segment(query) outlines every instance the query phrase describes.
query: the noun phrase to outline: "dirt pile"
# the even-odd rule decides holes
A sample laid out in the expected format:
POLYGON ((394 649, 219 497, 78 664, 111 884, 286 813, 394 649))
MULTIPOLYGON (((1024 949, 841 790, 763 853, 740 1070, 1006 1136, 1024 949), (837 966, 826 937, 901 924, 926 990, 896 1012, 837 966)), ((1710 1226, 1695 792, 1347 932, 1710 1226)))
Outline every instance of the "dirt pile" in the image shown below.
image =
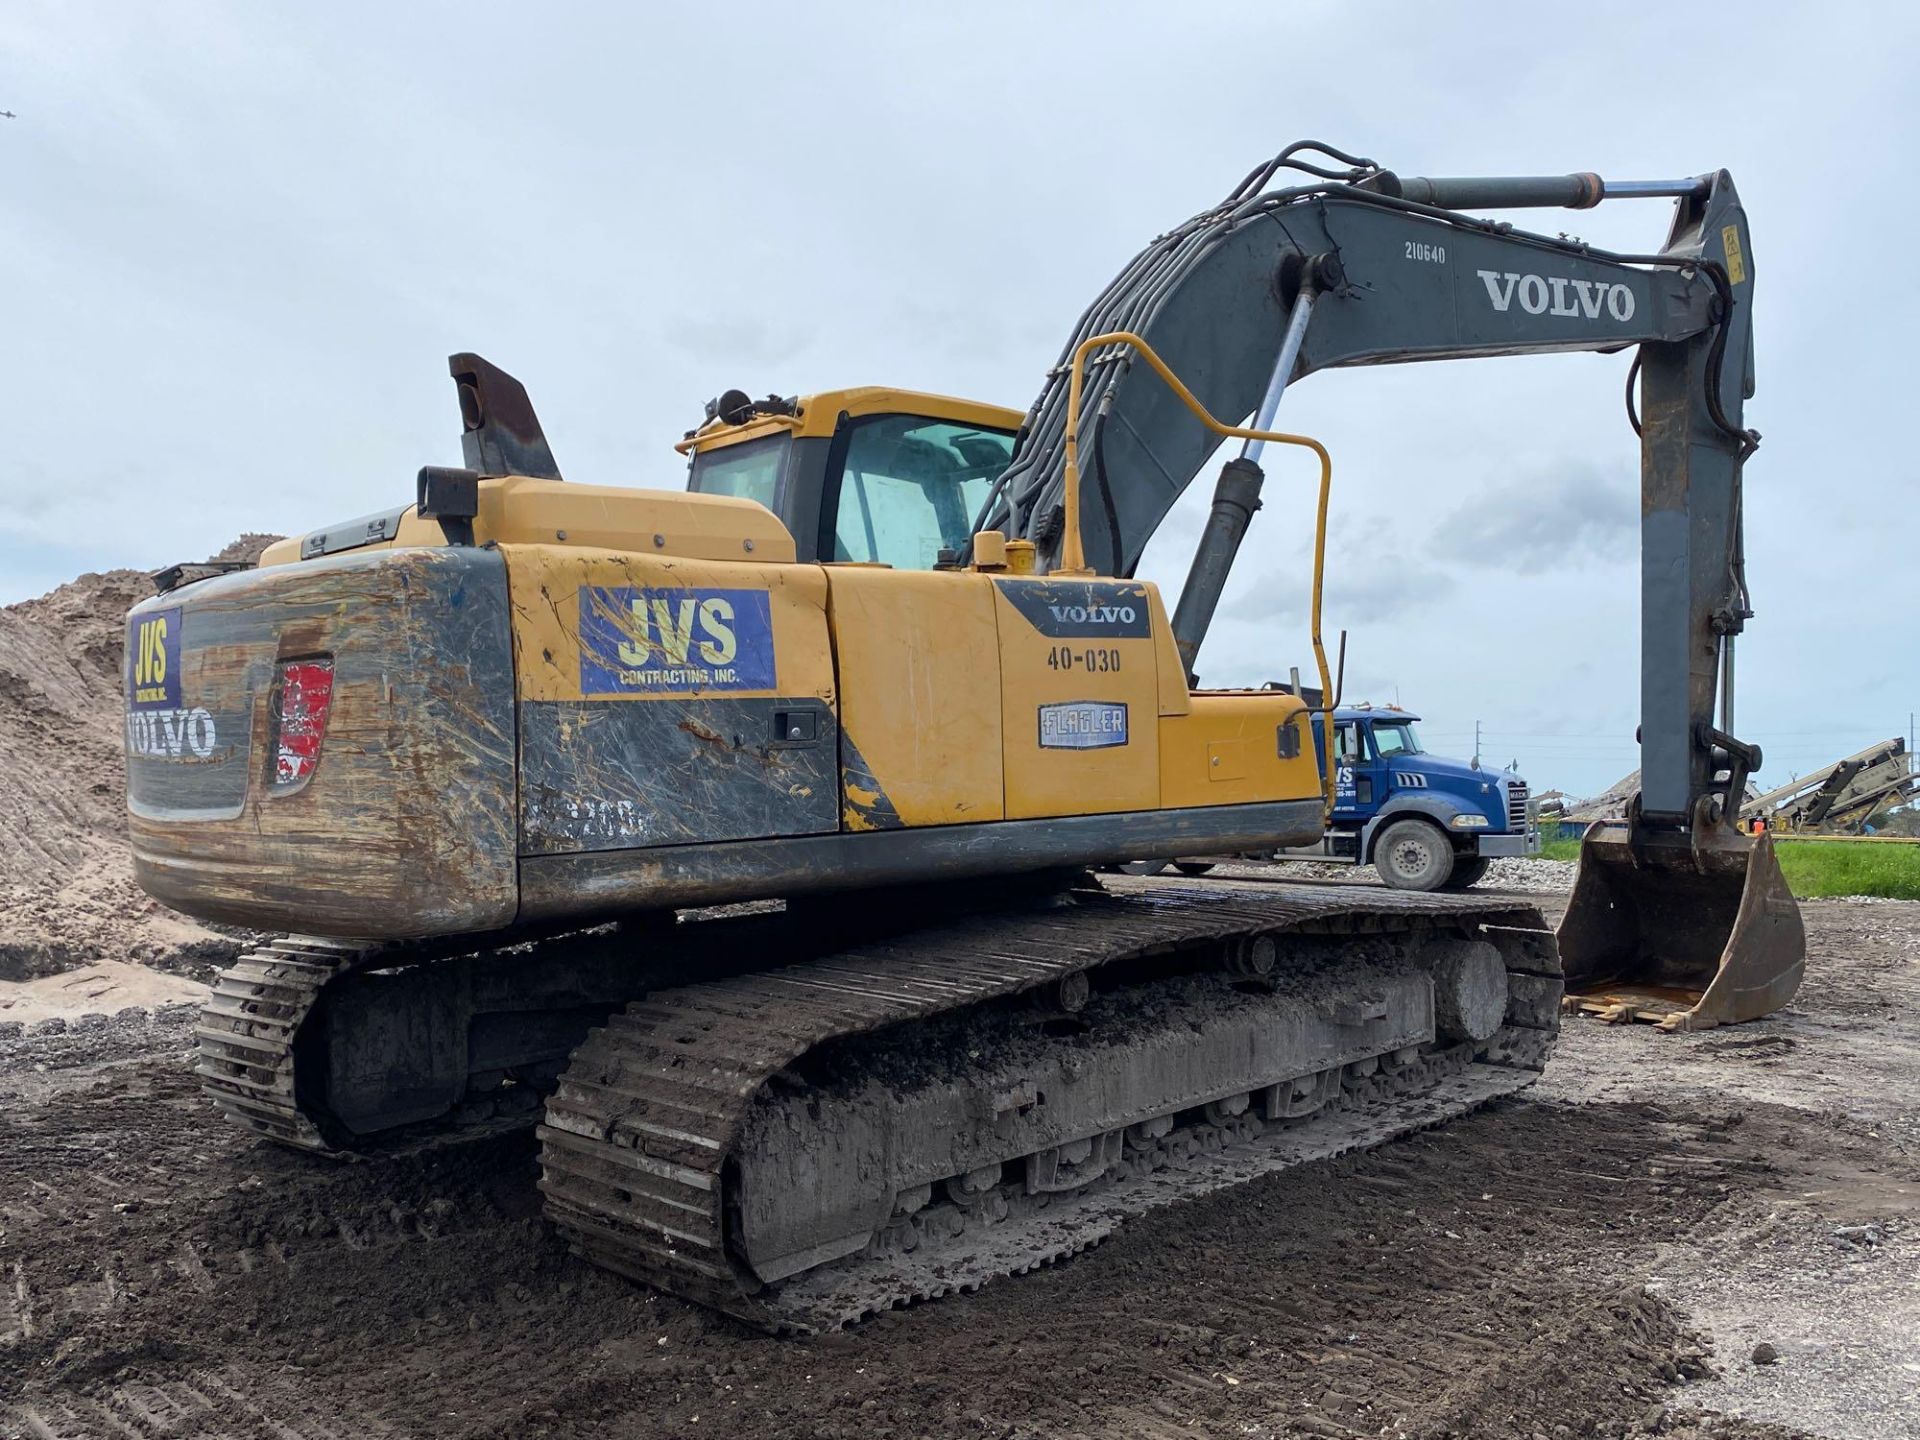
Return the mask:
MULTIPOLYGON (((154 589, 144 572, 119 570, 86 574, 40 598, 0 608, 0 977, 22 978, 111 958, 165 962, 216 959, 231 950, 233 943, 154 903, 134 886, 125 839, 121 693, 125 613, 154 589)), ((249 534, 229 545, 215 559, 252 561, 276 537, 249 534)))
POLYGON ((246 532, 210 558, 212 563, 243 562, 250 565, 256 563, 266 548, 284 537, 274 534, 255 532, 246 532))

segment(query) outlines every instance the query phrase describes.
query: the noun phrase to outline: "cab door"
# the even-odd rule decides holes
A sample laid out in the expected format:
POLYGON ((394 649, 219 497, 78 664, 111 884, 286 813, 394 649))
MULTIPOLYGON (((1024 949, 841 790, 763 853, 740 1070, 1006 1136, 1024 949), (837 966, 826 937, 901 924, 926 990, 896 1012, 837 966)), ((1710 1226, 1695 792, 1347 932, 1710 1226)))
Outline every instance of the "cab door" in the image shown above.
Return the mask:
MULTIPOLYGON (((1362 726, 1355 720, 1338 720, 1335 724, 1335 813, 1342 818, 1353 818, 1356 811, 1364 812, 1372 808, 1376 792, 1377 762, 1370 761, 1362 726)), ((1317 711, 1313 713, 1313 728, 1317 759, 1324 775, 1327 763, 1322 714, 1317 711)))

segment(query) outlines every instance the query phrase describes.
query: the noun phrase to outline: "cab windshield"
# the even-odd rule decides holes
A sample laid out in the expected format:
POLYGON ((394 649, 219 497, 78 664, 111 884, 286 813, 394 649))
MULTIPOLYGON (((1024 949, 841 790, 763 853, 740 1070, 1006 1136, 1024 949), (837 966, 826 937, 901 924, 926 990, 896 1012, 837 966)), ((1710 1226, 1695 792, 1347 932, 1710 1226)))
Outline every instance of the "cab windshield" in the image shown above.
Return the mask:
POLYGON ((970 538, 972 525, 992 484, 1011 462, 1014 433, 911 415, 884 415, 854 422, 844 436, 845 449, 826 558, 843 562, 880 562, 900 569, 931 570, 943 550, 960 550, 970 538))
POLYGON ((1376 750, 1382 759, 1404 754, 1421 754, 1421 748, 1411 722, 1400 721, 1385 723, 1376 720, 1372 727, 1376 750))

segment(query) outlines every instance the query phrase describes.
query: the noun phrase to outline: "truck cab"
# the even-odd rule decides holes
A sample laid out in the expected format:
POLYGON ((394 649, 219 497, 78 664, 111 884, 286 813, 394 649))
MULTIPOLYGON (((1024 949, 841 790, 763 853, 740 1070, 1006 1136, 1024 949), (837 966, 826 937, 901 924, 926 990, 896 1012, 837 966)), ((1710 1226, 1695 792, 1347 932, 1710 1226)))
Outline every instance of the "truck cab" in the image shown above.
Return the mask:
MULTIPOLYGON (((1540 835, 1529 819, 1528 785, 1517 773, 1485 770, 1475 762, 1442 757, 1424 750, 1415 727, 1420 717, 1397 707, 1361 704, 1339 707, 1334 714, 1335 809, 1321 846, 1285 852, 1284 858, 1332 859, 1373 866, 1388 886, 1414 890, 1463 889, 1481 879, 1490 858, 1531 855, 1540 849, 1540 835)), ((1323 767, 1328 763, 1322 714, 1313 712, 1316 751, 1323 767)))

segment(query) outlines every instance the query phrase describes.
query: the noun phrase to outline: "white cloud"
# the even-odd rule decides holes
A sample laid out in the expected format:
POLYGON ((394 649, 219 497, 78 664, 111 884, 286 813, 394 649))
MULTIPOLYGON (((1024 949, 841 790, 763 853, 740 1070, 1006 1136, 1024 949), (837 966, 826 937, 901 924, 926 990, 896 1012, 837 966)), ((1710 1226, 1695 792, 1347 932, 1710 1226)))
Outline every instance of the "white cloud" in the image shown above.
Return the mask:
POLYGON ((1447 515, 1433 533, 1432 552, 1466 566, 1502 570, 1522 575, 1537 575, 1552 569, 1628 559, 1636 553, 1639 540, 1639 475, 1625 464, 1604 467, 1572 459, 1558 468, 1516 477, 1493 480, 1447 515))

